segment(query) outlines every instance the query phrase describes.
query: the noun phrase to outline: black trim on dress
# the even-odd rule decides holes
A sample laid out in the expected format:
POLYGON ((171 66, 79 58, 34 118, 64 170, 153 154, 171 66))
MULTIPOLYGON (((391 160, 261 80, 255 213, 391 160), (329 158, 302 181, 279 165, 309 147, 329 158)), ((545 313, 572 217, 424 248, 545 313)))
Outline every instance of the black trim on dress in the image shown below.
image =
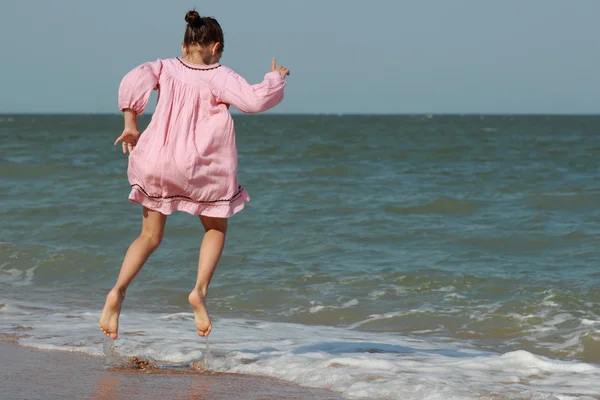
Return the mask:
POLYGON ((220 65, 218 65, 214 67, 208 68, 195 68, 188 65, 182 60, 178 57, 176 59, 185 67, 192 70, 203 71, 208 71, 216 69, 220 67, 222 66, 220 65))
POLYGON ((202 204, 209 204, 221 202, 231 202, 237 200, 241 195, 244 190, 240 184, 238 187, 238 189, 234 195, 230 199, 208 200, 203 201, 199 200, 196 200, 184 195, 159 196, 154 196, 147 193, 143 187, 138 184, 132 184, 131 187, 135 187, 139 188, 146 197, 153 199, 162 199, 166 200, 173 199, 183 199, 202 204))

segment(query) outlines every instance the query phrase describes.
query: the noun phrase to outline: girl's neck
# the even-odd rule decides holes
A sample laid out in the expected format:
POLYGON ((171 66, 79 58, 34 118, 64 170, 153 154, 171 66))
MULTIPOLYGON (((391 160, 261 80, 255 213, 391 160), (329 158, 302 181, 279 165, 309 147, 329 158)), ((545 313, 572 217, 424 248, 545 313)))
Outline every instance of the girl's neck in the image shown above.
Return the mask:
POLYGON ((183 59, 188 62, 192 64, 203 65, 209 65, 216 64, 218 61, 213 60, 212 57, 208 58, 203 58, 202 55, 198 54, 199 53, 195 53, 193 54, 188 54, 184 55, 183 59))

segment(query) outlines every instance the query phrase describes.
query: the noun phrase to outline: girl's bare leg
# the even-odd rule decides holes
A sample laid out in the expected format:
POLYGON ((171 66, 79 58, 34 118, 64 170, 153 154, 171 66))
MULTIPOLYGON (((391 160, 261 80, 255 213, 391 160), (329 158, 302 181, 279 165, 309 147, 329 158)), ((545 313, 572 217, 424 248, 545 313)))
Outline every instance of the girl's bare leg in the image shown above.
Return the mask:
POLYGON ((200 250, 197 281, 193 291, 189 294, 189 301, 194 311, 196 328, 199 336, 208 336, 212 329, 210 318, 205 303, 205 299, 207 295, 208 287, 213 276, 224 247, 227 228, 227 218, 221 218, 200 216, 205 232, 200 250))
POLYGON ((122 302, 125 297, 125 293, 128 287, 137 274, 141 269, 149 257, 159 246, 162 240, 167 217, 159 212, 143 208, 143 215, 142 230, 140 235, 130 246, 125 256, 118 279, 113 289, 109 292, 99 324, 102 331, 113 340, 117 338, 118 334, 118 321, 122 302))

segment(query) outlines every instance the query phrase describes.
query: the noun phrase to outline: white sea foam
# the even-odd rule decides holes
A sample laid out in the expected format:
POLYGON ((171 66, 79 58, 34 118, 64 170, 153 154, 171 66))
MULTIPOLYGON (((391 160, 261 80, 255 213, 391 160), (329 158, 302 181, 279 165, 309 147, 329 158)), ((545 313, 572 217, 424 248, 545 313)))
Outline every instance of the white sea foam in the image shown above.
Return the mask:
POLYGON ((600 325, 600 321, 596 321, 587 319, 583 319, 580 321, 581 325, 589 326, 600 325))
POLYGON ((312 313, 316 313, 325 309, 325 306, 321 305, 317 305, 317 306, 310 307, 309 312, 312 313))
POLYGON ((564 354, 575 355, 580 355, 584 350, 584 338, 592 332, 591 328, 596 326, 600 323, 597 319, 597 315, 592 310, 586 311, 584 315, 589 318, 582 317, 581 312, 565 312, 561 309, 549 304, 549 300, 555 295, 551 294, 543 298, 539 304, 546 307, 540 307, 536 313, 523 315, 515 313, 509 313, 508 316, 521 322, 523 335, 520 339, 524 341, 535 342, 537 348, 545 348, 555 352, 559 351, 564 354), (557 337, 561 339, 557 342, 557 337))
MULTIPOLYGON (((210 371, 238 373, 275 377, 306 386, 330 389, 342 393, 346 398, 393 399, 477 399, 495 397, 517 399, 583 399, 600 394, 600 366, 585 363, 557 361, 519 350, 503 354, 488 353, 454 344, 405 338, 398 335, 368 333, 339 328, 235 319, 215 318, 208 356, 206 341, 195 335, 192 313, 160 314, 145 314, 125 309, 121 321, 120 336, 115 345, 116 352, 122 356, 148 357, 164 364, 181 364, 188 366, 201 359, 210 371)), ((17 332, 17 326, 30 328, 20 344, 38 348, 88 352, 92 354, 103 354, 106 339, 97 329, 98 312, 54 308, 36 312, 23 312, 23 303, 8 302, 3 310, 0 331, 7 333, 17 332)))
POLYGON ((346 302, 340 305, 323 305, 321 302, 313 301, 310 302, 312 306, 308 309, 311 314, 317 313, 324 310, 333 310, 338 309, 349 308, 358 304, 359 302, 356 298, 346 302))
POLYGON ((464 299, 467 297, 462 295, 461 295, 458 293, 449 293, 443 297, 446 299, 464 299))
POLYGON ((31 284, 33 280, 35 274, 35 270, 39 267, 39 264, 24 270, 13 268, 6 268, 11 263, 5 262, 0 267, 0 282, 14 286, 27 286, 31 284))
POLYGON ((454 286, 445 286, 438 289, 434 289, 433 291, 442 292, 452 292, 456 289, 455 288, 454 286))
POLYGON ((382 296, 386 295, 387 292, 384 290, 372 290, 368 295, 369 299, 373 300, 377 300, 382 296))
POLYGON ((420 310, 409 310, 411 311, 404 312, 400 311, 396 312, 392 312, 381 314, 374 314, 370 315, 367 319, 360 321, 350 325, 347 329, 355 329, 361 326, 374 321, 388 319, 411 314, 420 313, 424 311, 420 310))

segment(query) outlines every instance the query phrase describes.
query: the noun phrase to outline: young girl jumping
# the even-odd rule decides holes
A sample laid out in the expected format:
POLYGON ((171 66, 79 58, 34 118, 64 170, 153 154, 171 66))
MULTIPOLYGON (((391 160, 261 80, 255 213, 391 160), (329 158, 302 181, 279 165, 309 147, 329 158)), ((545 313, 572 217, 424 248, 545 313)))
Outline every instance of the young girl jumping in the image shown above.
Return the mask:
POLYGON ((128 200, 143 205, 142 233, 130 246, 125 256, 117 282, 108 295, 100 320, 100 329, 113 340, 118 337, 118 320, 127 288, 150 256, 160 245, 168 215, 177 210, 198 216, 205 230, 200 250, 196 285, 188 296, 195 315, 195 324, 198 335, 209 336, 212 326, 205 303, 208 287, 223 250, 227 228, 227 218, 240 211, 249 199, 248 193, 238 184, 237 175, 238 160, 233 120, 229 112, 230 104, 245 113, 259 113, 272 108, 282 101, 286 77, 290 71, 272 61, 271 70, 260 84, 250 85, 232 70, 219 64, 224 48, 224 39, 221 27, 215 19, 201 16, 195 11, 189 11, 184 18, 187 24, 182 47, 183 57, 148 62, 135 68, 124 77, 119 88, 118 107, 124 114, 124 130, 114 143, 122 143, 123 154, 129 152, 128 178, 132 188, 128 200), (136 117, 144 111, 152 90, 159 90, 159 99, 151 121, 142 135, 138 131, 136 117))

